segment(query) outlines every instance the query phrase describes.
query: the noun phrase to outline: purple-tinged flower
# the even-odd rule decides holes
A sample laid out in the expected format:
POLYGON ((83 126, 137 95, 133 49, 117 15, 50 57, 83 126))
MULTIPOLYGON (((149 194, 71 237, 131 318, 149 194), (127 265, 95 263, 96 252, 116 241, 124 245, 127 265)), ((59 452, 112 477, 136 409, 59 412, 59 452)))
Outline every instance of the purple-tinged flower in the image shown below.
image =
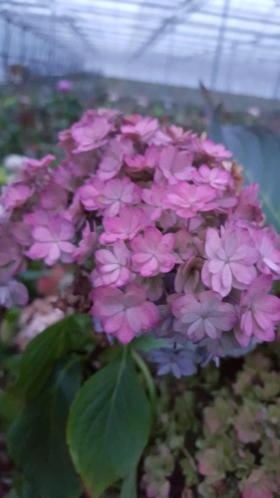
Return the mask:
POLYGON ((104 215, 111 217, 115 216, 119 214, 121 208, 127 205, 131 205, 139 203, 140 198, 140 188, 127 178, 121 179, 113 179, 106 182, 96 198, 96 202, 100 209, 104 209, 104 215))
POLYGON ((275 336, 275 327, 280 319, 280 298, 268 294, 271 288, 272 282, 272 276, 261 276, 254 280, 247 291, 245 291, 241 294, 240 307, 240 325, 235 330, 236 340, 245 348, 253 337, 260 341, 268 342, 274 340, 275 336))
POLYGON ((171 233, 163 235, 157 228, 149 227, 145 230, 143 235, 138 235, 131 241, 132 255, 132 265, 134 270, 144 277, 153 276, 157 275, 159 273, 166 273, 171 271, 176 262, 176 258, 173 252, 175 237, 171 233))
POLYGON ((110 247, 107 249, 101 249, 96 251, 95 256, 97 265, 91 276, 91 280, 94 287, 106 286, 108 285, 120 287, 128 283, 131 278, 131 273, 129 268, 130 256, 130 252, 127 248, 124 242, 120 240, 116 242, 110 247))
POLYGON ((97 240, 97 235, 95 231, 91 231, 91 229, 89 223, 86 223, 86 224, 82 231, 82 237, 80 241, 78 246, 73 253, 73 259, 79 263, 83 263, 88 256, 92 255, 93 257, 94 250, 97 240))
POLYGON ((32 196, 34 192, 34 188, 26 184, 18 182, 11 184, 4 188, 3 197, 3 204, 7 210, 12 210, 20 207, 24 205, 32 196))
POLYGON ((49 219, 49 224, 39 224, 33 227, 32 231, 33 243, 30 248, 26 253, 27 256, 32 259, 44 259, 47 265, 53 265, 59 260, 66 262, 71 262, 75 251, 75 247, 71 242, 74 236, 74 229, 71 223, 67 221, 60 216, 56 215, 49 219))
POLYGON ((246 239, 242 230, 229 228, 221 229, 221 236, 216 228, 208 228, 206 236, 205 250, 207 259, 202 272, 202 279, 205 285, 210 287, 224 297, 228 295, 233 287, 241 289, 249 285, 256 277, 257 273, 254 264, 257 259, 257 253, 249 239, 246 239))
POLYGON ((157 375, 162 376, 170 373, 177 378, 194 375, 197 371, 197 354, 191 342, 189 347, 182 347, 180 346, 167 348, 162 348, 153 350, 149 353, 148 358, 151 362, 157 364, 157 375))
POLYGON ((154 135, 159 126, 158 120, 154 118, 138 116, 137 115, 127 120, 127 124, 122 125, 121 130, 123 135, 139 139, 143 142, 149 143, 154 135))
POLYGON ((124 155, 124 149, 123 145, 121 141, 116 139, 112 139, 108 144, 107 148, 103 157, 99 165, 97 172, 97 177, 103 181, 108 180, 116 176, 119 172, 121 168, 124 155))
POLYGON ((73 84, 70 80, 64 79, 62 79, 58 81, 56 87, 59 92, 64 93, 69 93, 73 88, 73 84))
POLYGON ((104 231, 100 237, 100 242, 105 244, 114 242, 118 240, 132 240, 138 232, 142 230, 147 224, 147 219, 145 211, 143 209, 136 207, 126 207, 121 209, 120 214, 116 217, 112 217, 104 218, 104 231))
POLYGON ((7 281, 0 281, 0 306, 7 308, 11 308, 15 306, 23 306, 27 304, 28 298, 28 293, 26 287, 21 283, 15 280, 9 280, 7 281))
POLYGON ((75 153, 85 152, 93 150, 98 148, 105 144, 109 133, 112 129, 112 125, 106 117, 98 116, 97 114, 88 112, 82 118, 79 122, 74 124, 71 128, 71 134, 76 144, 75 153))
POLYGON ((192 178, 195 183, 200 184, 208 185, 217 190, 224 191, 228 187, 233 187, 233 181, 230 173, 221 167, 217 167, 211 168, 204 164, 197 169, 193 168, 192 173, 192 178))
POLYGON ((267 230, 263 230, 254 233, 256 243, 256 247, 259 253, 259 258, 257 264, 258 269, 264 274, 279 277, 280 273, 280 259, 279 238, 278 236, 274 237, 272 233, 267 230))
POLYGON ((188 293, 171 299, 171 308, 174 315, 177 319, 174 324, 174 329, 182 333, 195 342, 199 341, 207 336, 213 339, 221 338, 222 333, 231 330, 236 322, 236 314, 232 305, 228 303, 223 302, 219 294, 211 291, 204 291, 197 294, 188 293))
POLYGON ((93 303, 92 313, 94 317, 100 320, 105 332, 114 335, 123 343, 129 343, 134 337, 151 329, 156 325, 159 319, 159 313, 156 305, 147 301, 145 292, 143 288, 136 284, 130 284, 125 291, 116 288, 106 287, 99 287, 93 291, 93 303))
POLYGON ((204 139, 200 141, 199 148, 199 152, 214 159, 218 161, 228 159, 232 157, 232 153, 230 151, 226 150, 224 146, 221 144, 214 143, 214 142, 208 139, 206 140, 204 139))
POLYGON ((181 182, 170 188, 166 197, 166 207, 174 209, 177 215, 183 218, 188 219, 194 216, 201 211, 209 211, 215 208, 215 202, 213 202, 216 197, 215 191, 210 186, 198 186, 189 184, 185 182, 181 182))

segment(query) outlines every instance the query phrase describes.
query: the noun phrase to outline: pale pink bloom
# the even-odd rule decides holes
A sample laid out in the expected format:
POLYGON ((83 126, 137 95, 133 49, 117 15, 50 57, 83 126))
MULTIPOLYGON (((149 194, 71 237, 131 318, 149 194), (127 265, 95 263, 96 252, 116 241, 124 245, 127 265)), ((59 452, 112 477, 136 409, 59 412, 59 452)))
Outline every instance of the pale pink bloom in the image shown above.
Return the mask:
POLYGON ((208 185, 217 190, 223 191, 228 187, 233 187, 233 180, 229 172, 222 168, 218 167, 211 168, 206 165, 202 165, 197 169, 193 169, 192 176, 193 181, 198 184, 203 184, 208 185))
POLYGON ((166 198, 166 206, 174 209, 177 215, 187 219, 195 216, 197 212, 211 210, 215 207, 215 203, 213 201, 216 197, 216 193, 211 187, 205 186, 196 186, 181 182, 169 189, 166 198))
POLYGON ((71 262, 73 258, 73 254, 75 250, 75 246, 70 242, 73 238, 75 233, 72 224, 67 221, 58 215, 49 219, 49 223, 45 225, 41 223, 32 228, 32 236, 34 241, 30 248, 26 253, 27 256, 32 259, 44 259, 47 265, 52 265, 60 259, 64 262, 71 262))
POLYGON ((78 189, 78 196, 82 204, 87 211, 93 211, 98 209, 99 205, 98 198, 104 189, 104 182, 95 177, 96 178, 91 179, 88 183, 78 189))
POLYGON ((175 237, 171 233, 163 235, 157 228, 149 227, 145 230, 143 235, 138 235, 131 241, 132 255, 132 261, 133 269, 143 277, 154 276, 160 273, 169 273, 176 263, 176 258, 173 252, 175 237))
POLYGON ((97 176, 102 180, 108 180, 116 176, 119 172, 122 166, 123 156, 124 158, 124 152, 123 147, 121 141, 116 139, 112 139, 109 143, 107 147, 103 157, 99 165, 97 172, 97 176))
POLYGON ((189 338, 195 342, 199 341, 207 336, 214 340, 220 337, 222 333, 232 329, 236 321, 236 315, 233 306, 228 303, 223 302, 220 295, 212 291, 204 291, 197 294, 188 293, 171 299, 171 308, 174 315, 177 319, 174 324, 174 329, 185 334, 189 338))
POLYGON ((82 233, 82 237, 80 241, 78 246, 73 253, 73 256, 74 260, 81 264, 85 259, 91 255, 93 256, 94 252, 94 248, 97 240, 97 235, 95 231, 91 231, 91 229, 89 223, 86 223, 85 227, 83 229, 82 233))
POLYGON ((3 197, 3 204, 7 210, 12 210, 20 207, 24 205, 30 199, 34 192, 34 188, 23 183, 14 183, 4 188, 3 197))
POLYGON ((112 125, 106 117, 99 116, 93 113, 87 112, 82 118, 79 122, 75 123, 71 128, 71 133, 73 138, 77 145, 75 149, 75 153, 90 151, 100 147, 105 144, 109 133, 112 129, 112 125))
POLYGON ((142 209, 137 207, 126 207, 121 209, 120 214, 116 217, 105 217, 103 221, 104 228, 105 232, 101 234, 100 238, 100 242, 105 244, 114 242, 118 240, 130 240, 134 238, 136 234, 144 228, 147 224, 146 212, 142 209))
POLYGON ((7 308, 11 308, 15 306, 23 306, 27 304, 28 298, 28 293, 26 287, 21 283, 15 280, 8 280, 10 281, 2 282, 0 280, 0 306, 7 308))
POLYGON ((278 297, 267 294, 271 289, 272 281, 272 277, 268 276, 261 276, 255 279, 247 291, 241 294, 240 307, 240 326, 236 330, 236 337, 239 343, 243 346, 247 346, 253 336, 260 341, 272 341, 275 337, 275 326, 280 319, 280 300, 278 297))
POLYGON ((134 337, 151 329, 159 322, 159 312, 156 305, 146 300, 146 294, 144 289, 140 286, 136 284, 130 284, 125 291, 116 288, 104 287, 100 287, 93 291, 93 303, 92 313, 94 317, 101 321, 104 330, 107 334, 111 334, 115 336, 123 343, 129 343, 134 337))
POLYGON ((163 148, 160 155, 159 164, 159 168, 164 176, 168 181, 169 185, 174 185, 181 181, 190 180, 192 177, 192 163, 193 157, 192 153, 185 151, 180 151, 175 147, 171 145, 163 148))
POLYGON ((129 268, 130 256, 130 252, 127 248, 124 242, 120 240, 120 241, 114 243, 110 248, 97 250, 95 254, 96 262, 96 270, 92 271, 91 280, 94 287, 105 286, 109 285, 119 287, 125 285, 131 278, 131 273, 129 268))
POLYGON ((271 275, 275 276, 279 278, 280 274, 280 255, 279 244, 272 236, 268 230, 263 230, 255 233, 255 237, 256 247, 259 253, 259 258, 257 264, 258 269, 263 273, 267 275, 271 275))
POLYGON ((257 259, 257 253, 251 244, 249 239, 246 239, 243 232, 229 228, 221 230, 221 236, 216 228, 208 228, 206 234, 205 251, 207 259, 203 267, 202 275, 202 279, 205 285, 209 286, 215 291, 224 296, 228 295, 233 287, 242 289, 252 283, 256 276, 256 269, 254 265, 257 259))
POLYGON ((211 157, 217 160, 222 160, 227 159, 232 157, 232 153, 230 151, 226 150, 224 146, 220 144, 215 143, 209 139, 202 139, 199 145, 199 152, 211 157))
POLYGON ((126 205, 130 205, 138 203, 140 199, 140 191, 139 187, 132 182, 127 178, 120 179, 116 178, 105 182, 103 189, 99 193, 96 199, 96 201, 99 207, 100 208, 104 209, 104 214, 110 217, 118 215, 120 211, 120 209, 126 205))
POLYGON ((143 142, 149 143, 159 126, 158 120, 154 118, 149 117, 135 116, 134 118, 134 122, 129 123, 125 124, 121 127, 121 133, 125 135, 140 139, 143 142))

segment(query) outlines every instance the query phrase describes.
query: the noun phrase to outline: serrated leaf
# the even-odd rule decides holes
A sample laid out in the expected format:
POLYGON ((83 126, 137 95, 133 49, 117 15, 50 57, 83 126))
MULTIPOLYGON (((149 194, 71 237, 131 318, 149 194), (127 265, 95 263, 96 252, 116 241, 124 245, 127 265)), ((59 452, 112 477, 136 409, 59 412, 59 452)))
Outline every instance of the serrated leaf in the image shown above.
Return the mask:
POLYGON ((92 497, 96 498, 112 484, 119 479, 124 478, 136 467, 142 452, 147 442, 151 423, 150 407, 144 391, 140 383, 129 351, 125 349, 122 356, 92 376, 81 389, 71 409, 68 427, 68 441, 73 461, 78 472, 86 488, 92 497))
POLYGON ((60 321, 49 327, 43 332, 32 340, 27 347, 22 357, 20 365, 19 379, 17 384, 19 389, 25 396, 29 397, 36 396, 42 388, 50 375, 53 367, 56 361, 65 357, 72 351, 78 350, 82 348, 88 339, 87 333, 92 325, 89 316, 74 314, 60 321))
POLYGON ((80 367, 77 362, 72 362, 57 368, 43 390, 38 396, 27 402, 15 421, 8 433, 8 446, 9 452, 16 463, 23 471, 25 479, 36 492, 37 498, 76 498, 80 496, 80 485, 70 457, 65 435, 66 429, 66 424, 70 406, 80 385, 80 367))

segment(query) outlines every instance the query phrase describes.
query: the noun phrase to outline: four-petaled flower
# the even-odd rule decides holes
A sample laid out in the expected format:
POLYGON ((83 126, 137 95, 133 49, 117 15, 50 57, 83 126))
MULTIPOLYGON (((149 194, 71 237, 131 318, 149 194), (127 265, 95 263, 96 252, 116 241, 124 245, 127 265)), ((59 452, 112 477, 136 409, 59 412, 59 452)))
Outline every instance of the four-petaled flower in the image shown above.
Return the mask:
POLYGON ((134 270, 144 277, 154 276, 161 272, 164 273, 170 272, 176 262, 176 258, 172 251, 174 247, 175 239, 174 235, 170 233, 163 235, 157 228, 149 227, 145 230, 143 235, 139 235, 134 238, 131 243, 132 251, 132 263, 134 270))

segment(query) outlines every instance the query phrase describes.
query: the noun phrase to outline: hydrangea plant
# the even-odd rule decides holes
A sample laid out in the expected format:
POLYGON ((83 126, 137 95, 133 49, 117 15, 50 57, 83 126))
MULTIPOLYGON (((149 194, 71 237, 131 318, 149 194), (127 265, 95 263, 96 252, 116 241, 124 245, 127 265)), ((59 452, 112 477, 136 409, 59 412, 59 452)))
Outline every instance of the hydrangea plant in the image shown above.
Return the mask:
MULTIPOLYGON (((264 225, 264 216, 257 196, 258 186, 242 187, 241 169, 223 146, 176 126, 160 126, 157 119, 136 115, 124 116, 114 110, 89 110, 71 128, 60 133, 59 144, 65 153, 62 162, 50 154, 40 160, 26 159, 15 180, 4 188, 0 200, 0 305, 5 308, 27 305, 28 293, 22 280, 25 270, 35 264, 41 268, 55 267, 58 263, 74 274, 70 308, 92 319, 91 328, 102 333, 97 341, 125 345, 115 348, 111 361, 85 383, 72 404, 75 392, 68 398, 71 408, 67 434, 72 460, 87 490, 98 496, 117 479, 127 477, 135 468, 148 437, 151 415, 150 405, 135 370, 140 369, 148 387, 149 401, 153 404, 154 392, 146 365, 137 347, 158 365, 160 375, 171 372, 177 377, 195 374, 197 366, 230 354, 236 356, 245 353, 258 343, 273 341, 280 318, 280 299, 271 293, 273 283, 280 276, 280 239, 273 227, 264 225)), ((71 358, 79 349, 74 333, 79 330, 81 316, 74 314, 36 338, 27 349, 20 372, 20 389, 24 386, 27 405, 32 394, 37 396, 47 381, 53 381, 58 390, 57 362, 71 358)), ((12 432, 11 444, 15 451, 16 437, 27 425, 24 411, 22 417, 12 432)), ((16 456, 26 467, 29 463, 16 451, 16 456)), ((61 498, 61 491, 52 492, 52 498, 61 498)), ((44 497, 37 483, 37 493, 44 497)), ((39 461, 38 455, 34 456, 34 464, 39 461)), ((51 397, 54 391, 45 391, 51 397)))

